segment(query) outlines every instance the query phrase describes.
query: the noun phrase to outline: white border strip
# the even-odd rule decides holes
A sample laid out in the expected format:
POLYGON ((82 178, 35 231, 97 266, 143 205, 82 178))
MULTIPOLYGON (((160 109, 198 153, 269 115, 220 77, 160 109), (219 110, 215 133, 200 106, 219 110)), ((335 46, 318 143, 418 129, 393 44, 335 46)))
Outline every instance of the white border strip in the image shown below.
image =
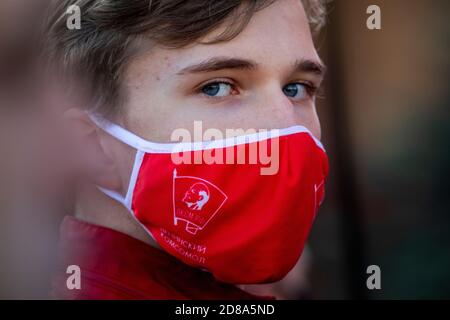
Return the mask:
POLYGON ((133 167, 132 174, 131 172, 130 180, 126 196, 124 200, 125 207, 126 205, 131 211, 132 209, 132 203, 133 195, 137 180, 138 176, 145 154, 146 153, 140 150, 137 150, 133 167))
POLYGON ((305 127, 300 125, 293 126, 281 129, 274 129, 267 131, 263 131, 251 134, 223 139, 210 141, 203 141, 188 143, 157 143, 146 140, 125 129, 120 126, 105 119, 100 119, 91 115, 91 119, 101 128, 114 137, 128 145, 138 150, 150 153, 170 154, 175 153, 223 148, 262 141, 270 139, 298 133, 307 133, 312 137, 318 147, 325 151, 325 149, 321 142, 305 127))
POLYGON ((109 190, 98 186, 99 190, 108 196, 122 204, 126 208, 130 215, 145 231, 153 240, 157 247, 155 248, 162 250, 162 248, 150 230, 143 224, 138 220, 132 208, 132 201, 135 187, 137 180, 138 174, 141 168, 142 162, 145 155, 145 151, 137 150, 133 167, 128 188, 127 193, 125 197, 119 193, 115 191, 109 190))

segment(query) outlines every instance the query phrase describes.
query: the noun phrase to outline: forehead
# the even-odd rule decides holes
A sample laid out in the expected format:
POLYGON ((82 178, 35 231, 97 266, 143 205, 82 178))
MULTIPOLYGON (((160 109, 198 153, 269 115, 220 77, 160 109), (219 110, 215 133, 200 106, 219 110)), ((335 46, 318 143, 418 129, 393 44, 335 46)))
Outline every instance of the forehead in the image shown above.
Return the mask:
MULTIPOLYGON (((254 14, 246 28, 237 36, 229 41, 212 44, 203 44, 197 43, 181 49, 170 49, 156 48, 136 61, 141 70, 146 67, 154 73, 162 72, 166 73, 175 73, 187 65, 218 56, 227 56, 251 59, 264 66, 274 66, 282 62, 289 64, 298 59, 320 60, 314 46, 307 18, 301 0, 277 0, 273 4, 254 14)), ((221 34, 225 30, 225 25, 203 37, 199 42, 207 42, 221 34)))

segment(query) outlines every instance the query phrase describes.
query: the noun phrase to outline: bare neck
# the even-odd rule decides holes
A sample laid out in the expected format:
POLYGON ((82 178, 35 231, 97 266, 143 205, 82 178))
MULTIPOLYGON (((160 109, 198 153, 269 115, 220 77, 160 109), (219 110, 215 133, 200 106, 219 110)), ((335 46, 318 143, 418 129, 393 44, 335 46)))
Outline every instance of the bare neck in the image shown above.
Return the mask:
POLYGON ((161 248, 149 234, 132 216, 128 209, 118 202, 110 198, 94 187, 88 187, 84 186, 78 193, 75 209, 75 217, 83 221, 96 225, 112 229, 125 234, 142 241, 156 248, 161 248))

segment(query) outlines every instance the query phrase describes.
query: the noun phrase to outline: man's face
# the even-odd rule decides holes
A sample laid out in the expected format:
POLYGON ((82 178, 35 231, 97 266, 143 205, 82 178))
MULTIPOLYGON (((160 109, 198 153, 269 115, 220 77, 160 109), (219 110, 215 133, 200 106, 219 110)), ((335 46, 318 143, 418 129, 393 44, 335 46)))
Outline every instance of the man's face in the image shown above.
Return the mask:
MULTIPOLYGON (((192 132, 195 121, 203 120, 203 129, 216 128, 225 133, 225 129, 266 129, 283 128, 298 124, 306 126, 316 137, 320 138, 320 127, 315 108, 314 89, 319 86, 323 76, 322 65, 314 47, 305 12, 300 0, 279 0, 268 7, 256 13, 246 28, 235 38, 230 41, 216 44, 194 44, 184 49, 171 49, 155 48, 131 62, 126 72, 125 81, 127 93, 127 102, 121 124, 147 140, 162 142, 170 142, 172 131, 178 128, 184 128, 192 132)), ((224 29, 218 29, 201 40, 206 41, 218 35, 224 29)))

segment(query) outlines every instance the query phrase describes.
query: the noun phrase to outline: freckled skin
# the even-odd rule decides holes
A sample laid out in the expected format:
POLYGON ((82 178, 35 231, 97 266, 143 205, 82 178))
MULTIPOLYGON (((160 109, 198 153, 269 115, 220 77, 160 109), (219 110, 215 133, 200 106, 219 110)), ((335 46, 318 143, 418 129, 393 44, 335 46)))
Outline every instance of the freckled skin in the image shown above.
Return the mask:
MULTIPOLYGON (((210 45, 195 44, 182 49, 173 50, 157 48, 133 61, 127 71, 125 82, 130 99, 125 106, 125 113, 120 123, 125 127, 148 140, 160 142, 169 142, 172 131, 178 128, 185 128, 192 132, 194 120, 202 120, 204 128, 216 128, 223 131, 227 128, 263 128, 267 129, 287 127, 296 124, 305 125, 319 138, 320 128, 313 100, 295 109, 281 90, 290 67, 296 58, 318 60, 318 56, 315 49, 304 10, 300 0, 278 0, 270 6, 255 14, 250 23, 243 32, 229 42, 210 45), (213 75, 182 80, 175 75, 182 67, 217 56, 231 56, 252 59, 261 65, 261 71, 250 80, 227 72, 219 72, 213 75), (192 90, 194 86, 210 79, 232 77, 252 88, 243 91, 240 99, 220 105, 193 95, 192 90), (140 84, 139 90, 134 90, 136 83, 140 84)), ((218 29, 200 40, 208 40, 220 33, 223 29, 218 29)))

